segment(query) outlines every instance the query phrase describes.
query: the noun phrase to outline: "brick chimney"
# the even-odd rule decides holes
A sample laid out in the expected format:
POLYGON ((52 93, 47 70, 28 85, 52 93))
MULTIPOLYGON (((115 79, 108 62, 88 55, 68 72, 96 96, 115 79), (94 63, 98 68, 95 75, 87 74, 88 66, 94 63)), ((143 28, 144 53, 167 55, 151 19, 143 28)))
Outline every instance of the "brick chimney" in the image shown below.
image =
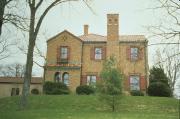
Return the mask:
POLYGON ((120 55, 119 48, 119 14, 107 14, 107 44, 106 49, 107 53, 107 57, 114 56, 116 59, 118 63, 119 61, 119 55, 120 57, 119 53, 120 55))
POLYGON ((84 35, 88 35, 88 31, 89 27, 88 25, 84 25, 84 35))
POLYGON ((114 41, 115 40, 119 40, 119 14, 107 14, 107 40, 114 41))

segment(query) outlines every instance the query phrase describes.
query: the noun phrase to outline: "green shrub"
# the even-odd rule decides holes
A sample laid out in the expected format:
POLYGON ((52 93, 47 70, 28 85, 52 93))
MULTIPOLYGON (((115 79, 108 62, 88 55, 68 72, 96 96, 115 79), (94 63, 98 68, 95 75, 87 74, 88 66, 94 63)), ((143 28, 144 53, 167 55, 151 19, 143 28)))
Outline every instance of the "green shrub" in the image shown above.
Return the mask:
POLYGON ((136 90, 132 91, 129 93, 133 96, 144 96, 144 93, 140 91, 136 90))
POLYGON ((31 91, 31 95, 32 94, 38 95, 39 94, 39 90, 37 89, 32 89, 31 91))
POLYGON ((162 82, 154 82, 150 84, 148 88, 148 95, 153 96, 168 97, 170 97, 172 95, 171 90, 169 86, 162 82))
POLYGON ((161 82, 167 85, 168 87, 169 85, 168 84, 168 80, 160 79, 159 80, 155 79, 151 79, 150 81, 150 85, 152 83, 158 82, 161 82))
POLYGON ((82 86, 78 86, 76 89, 76 93, 80 95, 87 95, 94 94, 95 93, 95 89, 93 87, 85 85, 80 85, 82 86))
POLYGON ((45 94, 52 95, 58 95, 65 94, 69 94, 70 92, 68 88, 64 83, 60 82, 51 82, 47 81, 47 83, 46 81, 43 87, 44 91, 45 94))

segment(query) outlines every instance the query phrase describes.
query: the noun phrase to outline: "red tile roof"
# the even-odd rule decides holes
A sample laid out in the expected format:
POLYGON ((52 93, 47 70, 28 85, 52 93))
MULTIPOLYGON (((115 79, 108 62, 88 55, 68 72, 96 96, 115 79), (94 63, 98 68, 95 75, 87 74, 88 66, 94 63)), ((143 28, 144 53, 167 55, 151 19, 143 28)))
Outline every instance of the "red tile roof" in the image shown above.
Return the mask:
MULTIPOLYGON (((106 42, 107 40, 107 36, 105 36, 94 34, 87 34, 89 35, 85 35, 79 36, 80 39, 85 42, 106 42)), ((120 36, 119 37, 119 41, 122 42, 146 42, 146 39, 144 35, 122 35, 120 36)))

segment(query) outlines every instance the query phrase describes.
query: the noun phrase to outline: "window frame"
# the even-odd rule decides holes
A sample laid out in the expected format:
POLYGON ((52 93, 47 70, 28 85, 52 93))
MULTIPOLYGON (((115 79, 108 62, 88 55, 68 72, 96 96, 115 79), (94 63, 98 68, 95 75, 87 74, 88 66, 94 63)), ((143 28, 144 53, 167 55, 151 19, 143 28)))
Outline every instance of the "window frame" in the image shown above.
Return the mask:
POLYGON ((60 60, 68 60, 68 56, 69 52, 68 50, 68 46, 60 46, 60 60), (63 58, 62 55, 66 54, 65 53, 63 54, 62 50, 63 52, 63 50, 61 49, 66 48, 67 51, 66 56, 67 54, 66 58, 63 58))
POLYGON ((94 50, 94 60, 103 60, 103 48, 101 47, 95 47, 94 50), (96 54, 96 49, 100 49, 101 52, 98 54, 96 54), (96 56, 99 55, 101 56, 96 56), (101 58, 96 58, 99 57, 101 58))
POLYGON ((91 86, 91 85, 95 85, 97 81, 97 76, 96 75, 87 75, 86 78, 87 81, 86 81, 86 85, 91 86), (95 80, 92 78, 95 77, 95 80), (89 77, 89 79, 88 78, 89 77), (90 80, 88 81, 88 80, 90 80), (94 80, 94 81, 93 80, 94 80))
POLYGON ((140 75, 134 74, 129 76, 129 81, 130 91, 140 91, 140 77, 141 79, 140 75), (133 81, 132 80, 133 78, 131 77, 138 77, 138 81, 135 83, 133 83, 132 84, 133 81), (135 86, 137 87, 133 89, 133 84, 135 84, 135 86), (137 83, 137 86, 136 84, 136 83, 137 83))
POLYGON ((130 47, 130 60, 133 61, 137 61, 139 58, 139 48, 137 47, 130 47), (132 50, 134 49, 137 49, 137 53, 135 54, 134 55, 132 50), (135 55, 137 56, 134 56, 135 55))
POLYGON ((62 82, 67 86, 71 85, 70 84, 70 76, 68 72, 64 72, 62 76, 62 82), (68 81, 67 82, 69 83, 65 83, 65 77, 63 76, 68 75, 68 81))

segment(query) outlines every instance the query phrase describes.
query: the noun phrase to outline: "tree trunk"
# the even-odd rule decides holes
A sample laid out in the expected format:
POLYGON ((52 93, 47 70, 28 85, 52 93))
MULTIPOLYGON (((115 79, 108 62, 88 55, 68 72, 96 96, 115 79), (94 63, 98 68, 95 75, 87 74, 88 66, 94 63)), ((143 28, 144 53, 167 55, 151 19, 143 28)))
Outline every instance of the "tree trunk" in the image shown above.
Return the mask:
POLYGON ((20 109, 25 109, 27 107, 28 103, 28 98, 30 86, 32 74, 33 58, 33 54, 35 43, 35 41, 36 37, 34 32, 35 18, 35 12, 36 12, 33 6, 30 7, 31 12, 30 21, 29 39, 28 51, 27 55, 26 68, 24 77, 24 81, 23 86, 22 95, 20 103, 20 109))
POLYGON ((32 73, 33 59, 33 51, 35 43, 33 42, 34 41, 30 42, 28 50, 26 65, 26 69, 24 79, 22 94, 20 105, 20 108, 23 109, 26 107, 27 107, 28 103, 26 102, 28 102, 28 98, 30 86, 31 79, 32 73))
POLYGON ((6 0, 1 0, 0 3, 0 36, 2 32, 3 19, 5 7, 6 3, 6 0))

